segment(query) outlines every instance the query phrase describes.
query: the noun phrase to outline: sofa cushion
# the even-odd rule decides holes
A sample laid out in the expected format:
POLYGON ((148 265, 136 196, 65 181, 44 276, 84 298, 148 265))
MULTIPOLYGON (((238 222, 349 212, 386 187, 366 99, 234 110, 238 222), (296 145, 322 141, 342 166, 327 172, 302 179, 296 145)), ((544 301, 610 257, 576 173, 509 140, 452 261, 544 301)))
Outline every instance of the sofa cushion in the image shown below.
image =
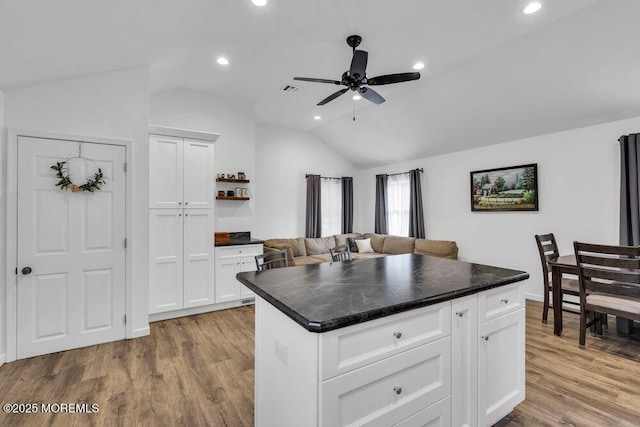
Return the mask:
POLYGON ((333 262, 332 257, 330 253, 325 253, 327 254, 315 255, 310 256, 308 257, 313 258, 318 260, 321 262, 333 262))
POLYGON ((306 265, 319 264, 323 262, 325 262, 324 261, 313 256, 301 256, 295 258, 292 265, 297 266, 306 265))
POLYGON ((322 238, 305 238, 304 241, 306 248, 306 255, 317 255, 330 252, 330 249, 336 246, 335 240, 333 236, 322 238))
POLYGON ((375 252, 370 252, 372 253, 352 253, 352 258, 355 259, 370 259, 384 257, 389 256, 388 254, 384 254, 375 252))
POLYGON ((362 240, 365 238, 363 237, 350 237, 346 240, 348 241, 349 248, 351 252, 358 252, 358 248, 355 242, 357 241, 355 240, 362 240))
POLYGON ((351 238, 362 238, 362 234, 360 233, 345 233, 347 234, 342 234, 334 235, 335 242, 336 246, 347 244, 349 244, 348 239, 351 238))
POLYGON ((371 244, 371 239, 362 239, 360 240, 356 240, 355 242, 358 249, 358 251, 357 252, 362 254, 367 253, 371 253, 375 252, 372 247, 371 244))
POLYGON ((382 252, 386 254, 409 254, 414 252, 414 247, 416 239, 415 237, 409 237, 395 236, 389 235, 384 238, 383 250, 382 252))
POLYGON ((383 246, 385 238, 385 235, 378 234, 374 233, 365 233, 364 236, 366 238, 370 238, 371 240, 371 244, 374 251, 379 253, 383 253, 383 246))
POLYGON ((265 240, 264 246, 271 247, 277 249, 291 249, 293 257, 302 256, 307 256, 304 238, 292 238, 290 239, 271 239, 265 240))
POLYGON ((430 240, 428 239, 417 239, 415 242, 414 254, 427 255, 457 260, 458 248, 455 241, 430 240))

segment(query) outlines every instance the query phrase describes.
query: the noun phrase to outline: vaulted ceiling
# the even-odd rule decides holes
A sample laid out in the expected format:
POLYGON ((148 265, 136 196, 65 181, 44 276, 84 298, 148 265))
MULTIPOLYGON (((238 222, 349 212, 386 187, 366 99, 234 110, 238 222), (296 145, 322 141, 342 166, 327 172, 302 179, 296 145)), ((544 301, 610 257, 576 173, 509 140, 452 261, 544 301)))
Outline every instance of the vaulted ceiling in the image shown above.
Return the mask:
POLYGON ((149 65, 152 91, 188 87, 254 103, 257 121, 310 131, 359 167, 367 167, 491 144, 640 115, 640 39, 635 21, 640 14, 640 3, 636 0, 541 0, 543 8, 533 16, 521 13, 527 0, 270 0, 265 7, 255 7, 250 0, 123 0, 98 1, 76 0, 0 0, 0 90, 69 77, 139 65, 149 65), (316 103, 336 90, 335 86, 292 81, 294 75, 338 79, 348 67, 352 54, 344 39, 352 33, 364 37, 360 48, 369 52, 368 76, 409 71, 416 60, 425 62, 421 80, 377 88, 388 101, 378 106, 346 95, 320 108, 316 103), (280 87, 293 83, 301 89, 295 93, 281 92, 280 87), (224 68, 215 62, 220 54, 229 58, 230 64, 224 68))

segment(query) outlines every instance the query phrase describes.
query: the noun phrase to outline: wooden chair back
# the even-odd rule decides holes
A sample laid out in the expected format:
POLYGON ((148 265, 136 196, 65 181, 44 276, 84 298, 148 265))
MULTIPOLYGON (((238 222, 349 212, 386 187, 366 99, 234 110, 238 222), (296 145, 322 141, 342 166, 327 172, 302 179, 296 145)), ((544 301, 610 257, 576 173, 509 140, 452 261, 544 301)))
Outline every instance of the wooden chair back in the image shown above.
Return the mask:
POLYGON ((258 255, 255 256, 257 271, 261 271, 270 269, 288 267, 288 263, 287 250, 283 249, 284 250, 273 251, 258 255))
POLYGON ((538 248, 542 266, 544 283, 548 288, 550 284, 550 272, 548 262, 550 260, 558 257, 559 255, 558 247, 553 233, 548 233, 550 234, 536 235, 535 237, 538 248))
POLYGON ((330 252, 333 262, 351 261, 351 253, 349 245, 344 244, 342 245, 338 245, 333 248, 330 248, 330 252))
POLYGON ((581 296, 586 292, 598 292, 635 298, 640 298, 640 246, 613 246, 574 242, 576 258, 578 268, 581 296))

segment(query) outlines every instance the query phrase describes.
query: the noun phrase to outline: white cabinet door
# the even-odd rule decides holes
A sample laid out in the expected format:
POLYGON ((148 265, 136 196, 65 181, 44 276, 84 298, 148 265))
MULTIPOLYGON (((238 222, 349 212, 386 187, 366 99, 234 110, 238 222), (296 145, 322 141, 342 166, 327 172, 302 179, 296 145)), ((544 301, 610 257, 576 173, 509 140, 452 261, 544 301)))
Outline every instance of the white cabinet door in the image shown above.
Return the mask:
POLYGON ((181 209, 151 209, 149 218, 150 228, 150 245, 149 249, 150 259, 150 278, 149 313, 159 313, 183 308, 183 221, 181 209))
POLYGON ((524 308, 514 312, 478 325, 478 424, 482 426, 491 425, 505 416, 519 403, 524 400, 525 386, 525 319, 524 308))
MULTIPOLYGON (((249 272, 257 270, 255 259, 255 254, 250 256, 244 256, 240 258, 241 265, 240 266, 240 272, 249 272)), ((255 293, 243 285, 240 285, 241 293, 241 297, 242 299, 255 297, 255 293)))
POLYGON ((202 208, 211 209, 214 205, 214 198, 216 190, 215 185, 214 160, 214 145, 203 141, 184 139, 184 171, 183 175, 184 179, 184 203, 186 208, 202 208))
POLYGON ((452 420, 451 425, 472 427, 477 426, 477 412, 478 369, 477 360, 478 343, 477 326, 478 312, 477 294, 452 300, 452 324, 451 328, 452 346, 452 420))
POLYGON ((157 135, 150 135, 150 142, 149 153, 150 159, 149 182, 149 196, 150 208, 175 208, 182 207, 183 201, 183 139, 157 135))
POLYGON ((187 209, 183 210, 183 226, 184 234, 183 243, 184 265, 184 308, 211 304, 215 303, 214 268, 214 260, 212 232, 214 219, 212 210, 187 209))
POLYGON ((215 298, 215 303, 237 300, 241 298, 240 284, 236 279, 236 275, 240 270, 240 257, 217 259, 216 261, 215 274, 216 281, 215 298))

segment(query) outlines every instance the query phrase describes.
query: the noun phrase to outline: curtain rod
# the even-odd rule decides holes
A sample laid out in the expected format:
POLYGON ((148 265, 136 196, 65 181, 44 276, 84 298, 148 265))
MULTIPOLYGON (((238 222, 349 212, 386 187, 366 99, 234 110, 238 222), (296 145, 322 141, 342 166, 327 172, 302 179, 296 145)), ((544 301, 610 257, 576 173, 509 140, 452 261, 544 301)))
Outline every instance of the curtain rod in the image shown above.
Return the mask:
MULTIPOLYGON (((382 175, 391 176, 395 176, 409 173, 412 170, 404 172, 399 173, 389 174, 381 174, 375 176, 378 176, 382 175)), ((413 170, 416 170, 422 173, 424 172, 424 169, 422 168, 411 169, 413 170)))
MULTIPOLYGON (((341 180, 343 178, 353 178, 351 177, 330 177, 320 176, 321 178, 328 179, 332 179, 341 180)), ((305 179, 311 176, 313 176, 313 174, 306 174, 305 177, 305 179)))

